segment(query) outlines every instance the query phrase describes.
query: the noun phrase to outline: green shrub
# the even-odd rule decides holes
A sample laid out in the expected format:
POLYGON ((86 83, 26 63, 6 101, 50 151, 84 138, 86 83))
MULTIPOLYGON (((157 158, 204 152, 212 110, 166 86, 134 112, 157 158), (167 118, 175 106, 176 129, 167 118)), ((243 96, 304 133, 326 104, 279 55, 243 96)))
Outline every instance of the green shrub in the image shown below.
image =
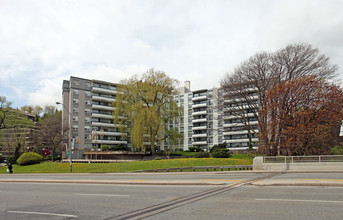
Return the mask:
POLYGON ((227 143, 225 142, 217 145, 215 145, 211 148, 210 153, 212 153, 212 152, 217 150, 220 149, 226 149, 227 143))
POLYGON ((9 156, 6 158, 7 164, 11 163, 12 164, 16 164, 17 158, 14 156, 9 156))
POLYGON ((193 157, 196 158, 209 158, 210 156, 211 155, 207 152, 198 152, 194 154, 193 157))
POLYGON ((189 147, 189 152, 204 152, 202 151, 204 150, 199 147, 189 147))
POLYGON ((60 161, 62 159, 61 156, 56 156, 55 158, 54 156, 54 161, 60 161))
POLYGON ((115 151, 130 151, 129 147, 127 147, 123 145, 114 145, 116 146, 112 146, 111 145, 110 150, 115 151))
POLYGON ((161 157, 155 157, 155 160, 161 160, 161 157))
POLYGON ((331 153, 335 155, 342 155, 343 153, 343 146, 339 145, 336 146, 330 149, 331 153))
POLYGON ((156 154, 160 156, 165 156, 166 155, 165 151, 161 150, 159 151, 157 151, 156 154))
POLYGON ((212 152, 211 154, 213 158, 229 158, 230 156, 229 150, 225 148, 219 148, 221 149, 217 149, 213 151, 212 152))
POLYGON ((17 163, 20 165, 24 165, 37 164, 41 162, 43 158, 43 157, 36 153, 32 152, 28 152, 23 154, 18 158, 17 163))
POLYGON ((101 145, 101 151, 108 151, 109 150, 109 146, 107 145, 101 145))

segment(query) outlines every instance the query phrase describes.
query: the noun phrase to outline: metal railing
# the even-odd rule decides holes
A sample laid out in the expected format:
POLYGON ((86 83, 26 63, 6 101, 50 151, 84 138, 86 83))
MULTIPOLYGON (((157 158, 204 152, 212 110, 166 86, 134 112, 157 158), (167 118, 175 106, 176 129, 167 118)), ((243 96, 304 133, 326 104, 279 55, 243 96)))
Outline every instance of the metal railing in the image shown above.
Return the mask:
POLYGON ((310 162, 314 163, 329 162, 343 162, 343 155, 320 155, 316 156, 267 156, 263 157, 263 163, 305 163, 310 162))
POLYGON ((136 171, 139 172, 162 172, 177 171, 181 172, 186 171, 194 171, 192 172, 199 171, 226 171, 224 170, 231 171, 238 171, 249 170, 253 170, 253 166, 251 165, 235 165, 231 166, 206 166, 192 167, 188 167, 170 168, 156 169, 146 170, 136 171))

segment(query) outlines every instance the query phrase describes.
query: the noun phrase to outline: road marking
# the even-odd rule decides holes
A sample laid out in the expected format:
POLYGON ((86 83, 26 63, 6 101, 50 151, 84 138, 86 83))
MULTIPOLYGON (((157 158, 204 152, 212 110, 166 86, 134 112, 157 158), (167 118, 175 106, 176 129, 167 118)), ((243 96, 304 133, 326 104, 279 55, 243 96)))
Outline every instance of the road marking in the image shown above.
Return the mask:
POLYGON ((102 196, 117 197, 129 197, 129 195, 122 195, 108 194, 75 194, 73 195, 88 196, 102 196))
POLYGON ((218 179, 200 179, 202 180, 213 181, 217 181, 232 182, 241 182, 244 180, 232 180, 218 179))
POLYGON ((273 201, 290 202, 305 202, 322 203, 343 203, 343 201, 337 201, 321 200, 300 200, 284 199, 256 199, 254 200, 261 201, 273 201))
POLYGON ((343 181, 342 179, 314 179, 306 178, 302 178, 302 180, 318 180, 331 181, 343 181))
POLYGON ((129 181, 136 182, 146 182, 146 180, 131 180, 129 181))
POLYGON ((62 214, 55 213, 51 213, 35 212, 19 211, 8 211, 8 213, 24 214, 42 215, 54 216, 67 217, 73 218, 77 218, 79 216, 74 215, 62 214))

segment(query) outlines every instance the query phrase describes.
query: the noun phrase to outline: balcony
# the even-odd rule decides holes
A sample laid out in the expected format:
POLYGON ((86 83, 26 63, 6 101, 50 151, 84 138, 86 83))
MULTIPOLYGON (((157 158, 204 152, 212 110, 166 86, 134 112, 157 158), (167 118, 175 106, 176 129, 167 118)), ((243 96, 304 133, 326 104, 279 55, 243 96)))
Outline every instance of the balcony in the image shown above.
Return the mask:
POLYGON ((193 146, 200 145, 207 145, 207 141, 202 141, 194 142, 193 140, 192 144, 193 146))
MULTIPOLYGON (((240 131, 235 131, 223 132, 223 134, 224 136, 231 135, 246 134, 248 134, 248 131, 246 130, 238 130, 240 131)), ((255 133, 258 133, 258 130, 254 130, 255 133)))
MULTIPOLYGON (((246 124, 242 123, 228 123, 223 125, 224 129, 226 127, 232 127, 243 126, 246 124)), ((253 121, 248 123, 251 125, 258 125, 258 121, 253 121)))
POLYGON ((192 127, 192 130, 206 130, 207 128, 207 126, 200 126, 196 127, 192 127))
POLYGON ((202 133, 204 134, 194 134, 193 133, 192 138, 194 138, 207 137, 207 133, 202 133))
MULTIPOLYGON (((102 134, 108 136, 118 136, 127 135, 126 133, 116 132, 103 132, 102 134)), ((92 131, 92 134, 96 135, 100 135, 101 133, 100 131, 92 131)))
POLYGON ((208 98, 206 97, 208 96, 205 95, 201 96, 193 97, 192 100, 193 101, 205 100, 208 98))
MULTIPOLYGON (((226 104, 231 103, 237 103, 244 102, 247 100, 244 98, 237 98, 235 99, 224 99, 224 103, 226 104)), ((254 100, 259 100, 259 96, 257 95, 252 95, 248 96, 248 99, 250 102, 254 100)))
POLYGON ((92 109, 93 109, 108 110, 113 111, 116 109, 113 107, 108 106, 96 105, 92 105, 92 109))
POLYGON ((192 116, 201 115, 207 115, 207 111, 205 110, 203 111, 194 112, 193 111, 192 116))
MULTIPOLYGON (((242 114, 238 114, 236 115, 224 116, 223 119, 231 119, 242 118, 242 114)), ((255 117, 255 113, 247 113, 246 112, 245 117, 249 118, 247 117, 255 117)), ((258 115, 257 112, 256 115, 258 115)))
MULTIPOLYGON (((227 143, 238 143, 245 142, 249 142, 249 139, 238 139, 230 140, 224 139, 226 140, 222 140, 225 141, 227 143)), ((250 141, 254 142, 258 142, 258 138, 252 138, 252 140, 250 141)))
POLYGON ((192 123, 194 123, 207 122, 207 118, 203 118, 199 119, 194 119, 193 118, 192 123))
POLYGON ((117 92, 113 90, 96 87, 93 87, 92 90, 92 92, 102 93, 111 94, 116 94, 117 92))
POLYGON ((110 115, 102 114, 92 113, 92 117, 95 118, 110 119, 114 119, 114 116, 110 115))
POLYGON ((95 144, 127 144, 127 141, 123 141, 111 140, 93 140, 92 143, 95 144))
POLYGON ((101 101, 106 102, 110 102, 111 103, 116 101, 116 99, 112 98, 97 96, 93 95, 92 98, 92 100, 101 101))
MULTIPOLYGON (((91 124, 92 126, 103 127, 109 127, 113 128, 115 127, 119 127, 120 125, 118 124, 115 126, 114 123, 110 123, 98 122, 92 122, 91 124)), ((127 127, 127 125, 123 125, 121 126, 127 127)))
POLYGON ((193 110, 195 108, 207 107, 207 103, 202 103, 200 104, 196 104, 192 106, 193 110))

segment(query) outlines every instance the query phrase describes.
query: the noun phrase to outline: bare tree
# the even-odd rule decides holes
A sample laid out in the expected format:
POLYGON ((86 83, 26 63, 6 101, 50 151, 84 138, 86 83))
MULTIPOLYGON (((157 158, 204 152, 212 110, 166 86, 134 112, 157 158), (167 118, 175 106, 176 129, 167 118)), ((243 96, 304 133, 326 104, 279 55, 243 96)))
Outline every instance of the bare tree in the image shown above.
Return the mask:
POLYGON ((41 146, 42 145, 48 147, 51 151, 52 154, 51 157, 53 161, 55 156, 56 151, 57 153, 61 152, 62 148, 62 143, 63 137, 66 132, 67 131, 62 131, 62 116, 61 112, 58 112, 53 115, 49 115, 43 118, 43 119, 39 124, 38 128, 36 132, 36 135, 41 146))
MULTIPOLYGON (((263 108, 266 95, 266 91, 283 81, 304 76, 315 76, 325 80, 333 80, 337 75, 337 71, 338 67, 329 63, 329 59, 327 56, 320 54, 318 49, 308 44, 294 44, 286 47, 273 53, 262 52, 256 54, 241 64, 231 73, 226 74, 221 81, 221 87, 223 91, 223 101, 221 101, 225 118, 234 118, 238 123, 242 123, 244 127, 248 132, 249 140, 257 133, 257 129, 249 120, 249 114, 258 119, 258 133, 266 131, 264 125, 268 124, 268 117, 262 115, 258 115, 259 110, 263 108)), ((265 145, 264 140, 260 138, 259 145, 265 145)))

